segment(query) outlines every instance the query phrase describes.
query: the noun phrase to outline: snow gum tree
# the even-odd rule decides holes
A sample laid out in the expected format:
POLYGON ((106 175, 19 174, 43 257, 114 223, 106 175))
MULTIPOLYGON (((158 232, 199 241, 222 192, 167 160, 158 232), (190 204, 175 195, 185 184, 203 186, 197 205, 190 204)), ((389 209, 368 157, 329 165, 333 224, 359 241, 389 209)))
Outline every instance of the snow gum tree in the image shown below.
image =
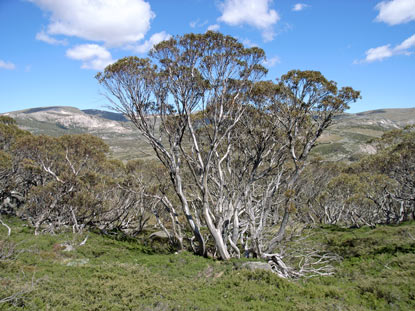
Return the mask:
POLYGON ((18 160, 13 154, 13 146, 18 140, 31 135, 29 132, 19 129, 15 120, 7 116, 0 116, 0 207, 4 212, 13 214, 14 212, 13 204, 10 203, 14 200, 17 200, 17 203, 21 204, 25 191, 21 176, 21 172, 19 169, 18 160))
POLYGON ((350 88, 338 89, 335 82, 326 80, 318 71, 292 71, 281 77, 279 84, 262 80, 267 70, 261 65, 265 59, 265 52, 258 48, 246 48, 234 38, 215 32, 208 32, 204 34, 189 34, 172 38, 155 46, 146 59, 131 57, 124 58, 109 66, 96 76, 113 108, 127 116, 153 148, 158 158, 166 168, 185 219, 196 243, 195 251, 201 255, 207 255, 206 240, 214 241, 215 249, 220 258, 226 260, 232 257, 239 257, 244 246, 252 248, 257 255, 265 258, 282 238, 295 197, 295 183, 303 169, 306 158, 318 138, 331 122, 334 116, 346 108, 348 103, 357 99, 360 93, 350 88), (278 233, 271 237, 269 228, 280 222, 278 233))

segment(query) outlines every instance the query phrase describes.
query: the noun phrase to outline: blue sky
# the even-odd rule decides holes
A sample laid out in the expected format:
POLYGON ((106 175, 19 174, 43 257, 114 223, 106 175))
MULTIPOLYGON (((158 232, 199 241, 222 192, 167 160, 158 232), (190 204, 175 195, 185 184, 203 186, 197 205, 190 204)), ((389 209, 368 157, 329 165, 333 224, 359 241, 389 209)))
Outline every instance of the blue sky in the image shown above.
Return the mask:
POLYGON ((209 28, 236 37, 247 46, 255 45, 264 49, 268 59, 266 65, 269 69, 268 79, 274 79, 292 69, 321 71, 327 78, 338 82, 339 86, 350 86, 361 91, 363 99, 351 106, 349 113, 375 109, 415 107, 414 95, 415 83, 415 0, 202 0, 0 0, 0 113, 34 107, 55 105, 74 106, 83 109, 104 109, 106 102, 94 77, 96 73, 112 62, 122 57, 132 55, 144 57, 153 44, 168 37, 192 32, 201 34, 209 28))

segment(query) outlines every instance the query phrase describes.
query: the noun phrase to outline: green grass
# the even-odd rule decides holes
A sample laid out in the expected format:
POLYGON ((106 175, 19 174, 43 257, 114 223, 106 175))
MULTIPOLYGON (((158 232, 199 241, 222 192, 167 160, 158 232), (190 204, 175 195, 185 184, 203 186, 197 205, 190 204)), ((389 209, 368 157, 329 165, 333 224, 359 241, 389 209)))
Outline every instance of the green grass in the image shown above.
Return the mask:
POLYGON ((313 153, 322 155, 329 156, 334 154, 338 156, 340 154, 347 154, 349 153, 347 149, 345 148, 343 143, 326 143, 324 144, 320 144, 316 146, 313 150, 313 153))
POLYGON ((20 128, 28 129, 31 133, 35 134, 39 134, 48 135, 56 137, 67 134, 77 134, 86 133, 82 129, 73 127, 74 128, 67 128, 54 123, 38 121, 34 120, 26 119, 22 120, 17 118, 17 123, 20 128))
POLYGON ((346 130, 349 131, 354 130, 359 133, 366 134, 369 136, 376 137, 380 137, 384 132, 388 130, 388 129, 379 125, 375 124, 360 124, 357 126, 353 126, 353 125, 342 128, 342 130, 346 130))
POLYGON ((74 251, 65 252, 61 244, 69 242, 78 245, 85 236, 79 236, 68 233, 34 236, 32 230, 19 220, 2 216, 3 220, 13 228, 11 238, 6 238, 6 228, 0 226, 0 240, 15 244, 18 252, 12 259, 0 260, 0 299, 21 291, 26 291, 12 302, 0 304, 0 310, 415 310, 415 240, 415 222, 397 226, 380 226, 376 228, 344 229, 333 226, 326 226, 309 230, 311 240, 344 257, 337 267, 337 274, 333 277, 321 277, 296 281, 286 281, 269 272, 252 272, 240 269, 240 261, 221 262, 195 256, 186 252, 175 254, 159 254, 135 240, 123 241, 88 232, 89 238, 86 245, 76 247, 74 251))
POLYGON ((353 141, 354 143, 358 143, 360 144, 365 143, 374 138, 373 136, 363 134, 355 132, 351 132, 347 131, 349 132, 344 132, 344 136, 349 140, 347 141, 353 141))

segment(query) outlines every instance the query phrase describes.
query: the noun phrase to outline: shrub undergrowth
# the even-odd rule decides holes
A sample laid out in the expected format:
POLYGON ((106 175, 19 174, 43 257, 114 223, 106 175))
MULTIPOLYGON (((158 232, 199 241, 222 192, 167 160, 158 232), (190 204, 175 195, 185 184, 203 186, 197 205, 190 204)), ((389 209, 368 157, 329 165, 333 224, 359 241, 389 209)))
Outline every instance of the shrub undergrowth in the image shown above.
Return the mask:
POLYGON ((318 277, 293 281, 284 280, 271 273, 263 271, 250 271, 241 269, 238 261, 222 262, 196 256, 186 252, 164 254, 158 253, 134 239, 117 239, 91 232, 82 234, 62 233, 54 235, 34 235, 31 229, 22 222, 13 218, 4 218, 12 228, 12 236, 6 237, 6 228, 0 228, 1 245, 15 245, 17 255, 0 260, 0 300, 15 295, 11 300, 0 304, 0 310, 414 310, 415 304, 415 223, 408 223, 398 226, 379 226, 375 228, 346 229, 333 226, 329 226, 313 229, 312 239, 343 257, 342 261, 336 265, 336 275, 332 277, 318 277), (85 245, 79 245, 88 233, 88 239, 85 245), (73 246, 73 250, 67 251, 67 245, 73 246))

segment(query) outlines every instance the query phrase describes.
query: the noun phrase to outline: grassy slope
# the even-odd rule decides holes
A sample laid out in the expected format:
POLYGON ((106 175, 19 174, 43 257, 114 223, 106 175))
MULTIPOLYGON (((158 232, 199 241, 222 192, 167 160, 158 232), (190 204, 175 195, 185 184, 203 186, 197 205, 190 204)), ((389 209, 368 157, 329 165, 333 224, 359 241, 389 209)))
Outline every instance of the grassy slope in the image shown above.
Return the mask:
MULTIPOLYGON (((238 269, 240 261, 224 263, 194 256, 185 252, 178 254, 154 254, 150 249, 135 241, 120 241, 91 233, 86 244, 71 252, 64 252, 60 244, 66 242, 82 241, 83 237, 67 233, 52 236, 48 235, 34 236, 32 230, 17 220, 3 217, 4 221, 12 225, 12 236, 5 241, 17 243, 17 248, 25 250, 14 260, 0 260, 0 299, 25 288, 29 289, 33 279, 36 284, 33 291, 27 293, 12 303, 0 304, 0 310, 415 310, 415 223, 392 227, 381 226, 375 229, 341 229, 337 227, 314 228, 312 238, 345 258, 337 267, 336 277, 325 277, 299 281, 287 281, 267 272, 254 272, 238 269)), ((0 240, 5 240, 6 230, 0 225, 0 240)))
POLYGON ((374 138, 380 137, 385 132, 392 129, 401 128, 407 125, 415 123, 415 108, 404 108, 400 109, 383 109, 363 112, 355 114, 344 114, 336 118, 332 125, 327 129, 323 135, 318 141, 318 145, 313 151, 314 154, 319 154, 334 160, 339 158, 348 159, 352 159, 365 154, 366 144, 374 138))

